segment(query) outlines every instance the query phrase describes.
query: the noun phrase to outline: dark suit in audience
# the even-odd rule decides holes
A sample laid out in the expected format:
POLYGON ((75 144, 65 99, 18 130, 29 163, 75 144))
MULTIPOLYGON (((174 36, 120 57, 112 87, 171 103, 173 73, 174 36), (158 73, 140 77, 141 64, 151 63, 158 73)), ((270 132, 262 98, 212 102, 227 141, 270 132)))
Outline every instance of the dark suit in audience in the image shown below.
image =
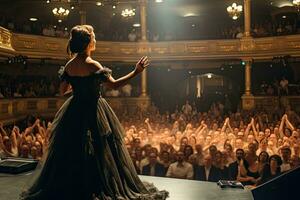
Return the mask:
POLYGON ((213 182, 217 182, 219 181, 221 176, 220 171, 219 169, 213 166, 211 166, 208 176, 207 178, 206 176, 205 167, 203 166, 197 166, 195 169, 195 180, 206 181, 213 182))
MULTIPOLYGON (((165 177, 166 173, 166 168, 164 167, 165 166, 159 163, 156 163, 154 166, 154 176, 165 177)), ((142 174, 145 175, 149 175, 150 177, 151 173, 151 165, 149 164, 145 166, 144 166, 142 170, 142 174)))
POLYGON ((238 167, 239 165, 237 161, 234 162, 229 165, 229 180, 237 180, 238 172, 238 167))

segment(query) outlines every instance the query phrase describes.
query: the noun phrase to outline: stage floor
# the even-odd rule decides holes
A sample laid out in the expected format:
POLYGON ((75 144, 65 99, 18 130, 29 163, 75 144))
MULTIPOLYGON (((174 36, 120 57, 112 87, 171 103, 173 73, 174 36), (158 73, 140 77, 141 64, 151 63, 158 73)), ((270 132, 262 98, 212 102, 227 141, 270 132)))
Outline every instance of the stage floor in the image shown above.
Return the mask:
MULTIPOLYGON (((222 189, 218 187, 216 183, 204 182, 197 181, 176 179, 166 178, 162 178, 146 176, 140 176, 143 181, 151 182, 161 190, 166 189, 170 194, 169 200, 253 200, 252 196, 251 191, 247 190, 237 189, 222 189)), ((23 188, 27 184, 30 179, 32 173, 27 173, 19 175, 15 175, 3 174, 0 173, 0 200, 18 200, 18 196, 23 188)))

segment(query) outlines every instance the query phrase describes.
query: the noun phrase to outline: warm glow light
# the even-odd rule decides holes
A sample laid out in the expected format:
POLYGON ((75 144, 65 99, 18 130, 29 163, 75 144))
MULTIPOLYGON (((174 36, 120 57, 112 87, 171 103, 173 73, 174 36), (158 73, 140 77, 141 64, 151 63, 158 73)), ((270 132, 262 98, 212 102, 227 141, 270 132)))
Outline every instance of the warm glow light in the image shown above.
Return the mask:
POLYGON ((157 0, 154 2, 158 3, 162 3, 164 1, 162 0, 157 0))
POLYGON ((98 6, 102 6, 102 2, 96 2, 97 7, 98 6))
POLYGON ((198 16, 194 13, 186 13, 186 14, 182 16, 184 17, 193 17, 198 16))
POLYGON ((300 9, 300 0, 293 0, 293 4, 298 11, 299 13, 300 9))
POLYGON ((227 7, 227 11, 229 15, 233 20, 237 20, 241 14, 243 10, 243 6, 242 5, 238 5, 235 3, 231 4, 233 5, 227 7))
POLYGON ((212 78, 212 74, 210 73, 208 73, 207 76, 207 78, 211 79, 212 78))
POLYGON ((33 21, 37 21, 39 19, 35 18, 33 18, 33 17, 28 20, 33 21))
POLYGON ((58 7, 60 8, 55 8, 52 10, 53 14, 57 17, 61 17, 59 18, 63 17, 67 17, 68 16, 70 11, 69 10, 62 7, 58 7))
POLYGON ((138 23, 135 23, 134 25, 133 23, 133 27, 138 27, 142 26, 138 23))
POLYGON ((135 9, 126 9, 122 11, 121 15, 124 17, 130 17, 135 16, 135 9))

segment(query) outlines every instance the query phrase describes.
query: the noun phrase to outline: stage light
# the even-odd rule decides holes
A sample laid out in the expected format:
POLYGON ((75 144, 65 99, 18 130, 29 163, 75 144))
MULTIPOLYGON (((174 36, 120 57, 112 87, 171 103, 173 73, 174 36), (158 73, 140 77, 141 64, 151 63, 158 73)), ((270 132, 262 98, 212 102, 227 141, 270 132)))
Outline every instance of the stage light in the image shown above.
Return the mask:
POLYGON ((284 15, 284 16, 281 17, 284 19, 286 19, 288 17, 284 15))
POLYGON ((140 27, 142 25, 140 23, 137 23, 133 24, 133 27, 140 27))
POLYGON ((75 8, 72 4, 71 9, 72 10, 76 9, 75 8))
POLYGON ((115 9, 116 9, 116 5, 113 5, 112 8, 115 9))
POLYGON ((38 20, 39 19, 33 17, 28 20, 32 21, 33 21, 33 22, 38 20))
POLYGON ((50 2, 50 0, 47 0, 46 3, 49 4, 50 2))
POLYGON ((59 18, 58 23, 62 23, 62 20, 60 19, 59 18))

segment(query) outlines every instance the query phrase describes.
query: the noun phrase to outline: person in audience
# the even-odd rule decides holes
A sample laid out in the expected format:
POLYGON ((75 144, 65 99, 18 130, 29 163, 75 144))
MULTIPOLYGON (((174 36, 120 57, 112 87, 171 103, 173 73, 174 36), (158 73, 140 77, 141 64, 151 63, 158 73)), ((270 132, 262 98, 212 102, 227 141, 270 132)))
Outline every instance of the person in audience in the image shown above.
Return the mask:
POLYGON ((257 156, 255 154, 247 152, 245 156, 245 161, 246 159, 247 163, 240 162, 238 175, 237 180, 241 182, 245 185, 255 185, 259 179, 260 178, 259 167, 257 160, 257 156))
POLYGON ((260 175, 261 175, 264 168, 268 163, 269 159, 269 154, 265 151, 263 151, 259 154, 258 159, 259 171, 260 175))
POLYGON ((220 174, 220 175, 219 179, 226 180, 230 179, 229 178, 229 169, 226 165, 226 152, 222 153, 221 151, 217 151, 217 153, 215 155, 216 159, 215 157, 215 162, 214 166, 219 170, 220 174))
POLYGON ((177 158, 177 162, 172 163, 169 167, 166 174, 166 177, 184 179, 193 179, 194 175, 193 167, 192 164, 189 163, 184 161, 184 154, 182 151, 178 151, 176 154, 177 158))
POLYGON ((166 170, 165 166, 159 163, 157 159, 157 154, 153 152, 149 154, 149 164, 144 166, 142 170, 142 174, 145 175, 153 176, 164 177, 166 174, 166 170))
POLYGON ((282 147, 280 151, 281 152, 282 164, 280 165, 281 169, 281 172, 285 172, 291 169, 292 168, 291 165, 290 161, 291 159, 291 151, 290 147, 286 146, 284 147, 282 147))
POLYGON ((195 171, 195 180, 206 181, 215 182, 219 181, 221 177, 220 170, 213 165, 212 163, 212 159, 211 155, 206 155, 204 158, 204 165, 202 166, 196 166, 195 171))
POLYGON ((229 180, 237 180, 239 169, 240 164, 241 166, 240 162, 241 163, 243 164, 248 162, 246 161, 244 161, 245 154, 243 149, 237 149, 236 152, 236 158, 235 162, 231 163, 229 166, 229 180))
POLYGON ((268 164, 266 165, 265 166, 262 172, 261 178, 260 179, 257 183, 257 185, 263 184, 264 183, 280 175, 281 173, 281 169, 282 161, 280 156, 278 155, 274 155, 270 156, 268 164))

